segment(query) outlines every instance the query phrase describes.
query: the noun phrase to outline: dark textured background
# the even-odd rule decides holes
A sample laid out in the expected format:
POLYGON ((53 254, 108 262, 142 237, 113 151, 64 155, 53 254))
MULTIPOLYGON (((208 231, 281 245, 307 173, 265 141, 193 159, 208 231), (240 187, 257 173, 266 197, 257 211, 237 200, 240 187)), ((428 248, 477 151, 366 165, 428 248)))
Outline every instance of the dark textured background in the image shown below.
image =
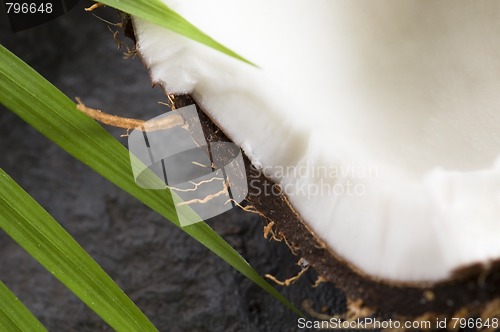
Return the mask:
MULTIPOLYGON (((297 331, 297 316, 184 233, 80 163, 0 105, 0 167, 4 169, 63 225, 124 290, 161 331, 297 331)), ((44 25, 14 34, 10 32, 5 17, 0 17, 0 41, 70 97, 80 96, 87 104, 117 115, 148 119, 165 112, 165 107, 156 103, 166 99, 159 88, 152 89, 146 71, 139 59, 124 60, 106 24, 81 9, 89 2, 83 2, 65 16, 44 25)), ((108 331, 109 327, 6 235, 0 231, 0 277, 51 331, 108 331)), ((271 243, 262 237, 263 220, 254 215, 233 210, 209 221, 210 225, 244 256, 260 274, 271 273, 282 279, 298 273, 297 261, 283 244, 271 243)), ((314 271, 309 271, 300 281, 288 288, 279 287, 284 295, 299 307, 304 299, 313 299, 319 308, 325 305, 341 305, 343 300, 329 285, 321 285, 315 289, 311 287, 316 278, 314 271)), ((106 9, 96 13, 113 22, 118 21, 115 11, 106 9)), ((113 135, 125 144, 122 130, 109 128, 113 135)))

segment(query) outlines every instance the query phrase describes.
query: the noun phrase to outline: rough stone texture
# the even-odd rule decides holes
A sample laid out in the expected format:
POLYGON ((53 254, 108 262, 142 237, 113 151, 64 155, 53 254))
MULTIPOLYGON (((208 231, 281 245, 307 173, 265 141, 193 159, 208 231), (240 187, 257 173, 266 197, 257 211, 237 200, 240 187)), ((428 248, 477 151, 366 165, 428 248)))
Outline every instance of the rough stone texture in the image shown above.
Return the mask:
MULTIPOLYGON (((297 331, 297 316, 184 233, 70 156, 0 105, 0 167, 6 171, 62 224, 65 228, 113 278, 161 331, 297 331)), ((39 27, 14 34, 10 33, 3 16, 0 21, 0 42, 27 62, 70 97, 79 96, 90 106, 99 107, 112 114, 147 119, 163 113, 166 107, 156 103, 167 100, 159 88, 151 89, 146 70, 138 59, 124 61, 106 24, 82 10, 84 3, 65 16, 39 27)), ((109 327, 6 235, 0 231, 0 277, 51 331, 110 331, 109 327)), ((235 209, 209 221, 210 225, 244 256, 260 274, 271 273, 282 279, 298 273, 297 258, 291 255, 285 245, 264 240, 262 234, 263 221, 258 217, 235 209)), ((304 299, 313 299, 319 309, 327 304, 329 313, 344 306, 342 297, 329 285, 322 284, 316 289, 311 287, 317 277, 313 271, 309 271, 297 283, 286 289, 279 287, 284 295, 299 308, 304 299)), ((116 14, 110 10, 99 10, 96 14, 110 21, 117 22, 116 14)), ((122 130, 109 128, 110 132, 126 145, 122 130)))

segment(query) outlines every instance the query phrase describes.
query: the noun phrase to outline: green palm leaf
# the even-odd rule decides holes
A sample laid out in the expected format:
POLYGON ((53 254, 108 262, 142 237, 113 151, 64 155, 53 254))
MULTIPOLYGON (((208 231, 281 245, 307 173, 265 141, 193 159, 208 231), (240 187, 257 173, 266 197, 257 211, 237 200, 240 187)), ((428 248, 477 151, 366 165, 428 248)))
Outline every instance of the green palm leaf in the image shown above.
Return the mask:
POLYGON ((256 65, 214 40, 159 0, 99 0, 99 2, 120 10, 124 12, 144 19, 175 32, 196 41, 206 45, 225 54, 254 66, 256 65))
MULTIPOLYGON (((0 171, 0 227, 21 246, 111 326, 118 331, 158 331, 127 296, 102 269, 54 219, 32 198, 7 175, 1 168, 0 171)), ((14 318, 23 312, 15 313, 14 318)), ((33 331, 33 329, 24 329, 24 331, 33 331)), ((8 328, 1 331, 10 331, 8 328)))
MULTIPOLYGON (((131 173, 128 151, 114 138, 105 130, 94 121, 76 110, 75 104, 60 91, 5 48, 0 45, 0 102, 19 116, 45 136, 76 158, 178 226, 179 224, 169 190, 145 190, 136 185, 131 173)), ((225 241, 205 223, 200 222, 195 224, 182 228, 186 232, 247 277, 297 313, 301 313, 269 284, 225 241)), ((200 218, 189 208, 185 209, 191 218, 200 218)))
POLYGON ((21 302, 16 297, 7 287, 7 286, 0 281, 0 331, 23 331, 44 332, 48 331, 43 326, 21 302))

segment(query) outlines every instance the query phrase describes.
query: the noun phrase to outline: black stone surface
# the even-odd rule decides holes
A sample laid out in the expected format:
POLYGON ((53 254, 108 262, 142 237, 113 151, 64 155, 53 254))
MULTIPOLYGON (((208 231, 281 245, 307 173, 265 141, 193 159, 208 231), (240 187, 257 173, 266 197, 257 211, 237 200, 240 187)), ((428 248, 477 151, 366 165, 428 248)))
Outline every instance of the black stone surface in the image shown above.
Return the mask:
MULTIPOLYGON (((113 278, 161 331, 297 331, 297 316, 184 233, 70 156, 0 105, 0 166, 9 174, 61 223, 65 228, 113 278)), ((66 15, 42 26, 12 34, 5 18, 0 16, 0 42, 24 60, 70 97, 80 96, 88 105, 101 108, 112 114, 145 119, 153 118, 167 110, 157 101, 167 101, 160 88, 152 88, 147 72, 138 58, 124 60, 106 23, 83 11, 86 0, 66 15)), ((0 230, 0 277, 50 331, 108 331, 112 329, 0 230)), ((241 253, 260 274, 271 273, 282 279, 298 273, 297 261, 284 244, 270 242, 262 237, 263 221, 255 215, 233 210, 209 221, 210 225, 241 253)), ((319 308, 327 304, 329 310, 343 305, 343 298, 328 285, 311 288, 317 276, 311 270, 295 284, 287 288, 278 287, 298 308, 305 299, 313 299, 319 308)), ((104 9, 95 13, 111 22, 119 22, 114 10, 104 9)), ((121 137, 123 130, 108 128, 111 133, 125 145, 127 140, 121 137)))

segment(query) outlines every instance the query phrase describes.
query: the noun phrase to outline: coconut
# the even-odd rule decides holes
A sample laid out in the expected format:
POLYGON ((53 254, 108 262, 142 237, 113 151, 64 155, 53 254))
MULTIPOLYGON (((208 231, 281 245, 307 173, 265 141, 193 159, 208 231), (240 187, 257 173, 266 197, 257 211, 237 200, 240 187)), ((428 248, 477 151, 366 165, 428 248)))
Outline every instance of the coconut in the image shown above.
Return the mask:
POLYGON ((285 239, 293 251, 315 267, 323 280, 331 281, 346 291, 348 298, 362 300, 364 305, 388 313, 414 317, 428 313, 449 315, 466 310, 471 314, 488 309, 500 294, 500 125, 500 38, 500 3, 494 0, 480 1, 453 0, 433 1, 288 0, 261 1, 197 0, 162 0, 169 6, 207 34, 257 65, 252 66, 138 18, 133 18, 137 49, 150 72, 153 82, 162 86, 173 99, 173 106, 180 107, 195 101, 200 110, 206 136, 210 141, 230 140, 240 146, 246 156, 250 192, 247 200, 276 228, 275 233, 285 239))

